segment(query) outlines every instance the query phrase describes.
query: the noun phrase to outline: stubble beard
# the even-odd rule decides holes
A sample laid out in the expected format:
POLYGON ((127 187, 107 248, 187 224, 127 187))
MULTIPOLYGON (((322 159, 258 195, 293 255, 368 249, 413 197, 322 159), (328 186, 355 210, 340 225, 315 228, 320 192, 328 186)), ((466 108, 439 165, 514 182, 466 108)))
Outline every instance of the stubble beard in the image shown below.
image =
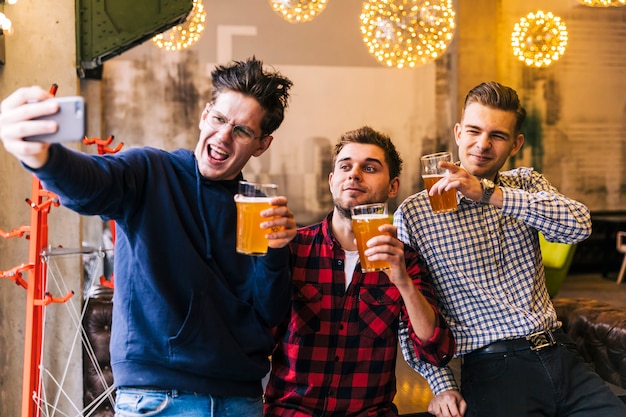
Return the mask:
POLYGON ((371 204, 377 201, 372 201, 368 200, 368 201, 356 204, 353 205, 355 206, 349 207, 343 207, 340 200, 334 198, 333 200, 334 206, 337 211, 340 215, 342 217, 346 219, 351 220, 352 216, 351 215, 351 208, 358 205, 371 204))
POLYGON ((334 206, 336 210, 342 218, 347 219, 351 219, 351 212, 350 207, 346 208, 341 206, 341 202, 337 199, 333 199, 334 206))

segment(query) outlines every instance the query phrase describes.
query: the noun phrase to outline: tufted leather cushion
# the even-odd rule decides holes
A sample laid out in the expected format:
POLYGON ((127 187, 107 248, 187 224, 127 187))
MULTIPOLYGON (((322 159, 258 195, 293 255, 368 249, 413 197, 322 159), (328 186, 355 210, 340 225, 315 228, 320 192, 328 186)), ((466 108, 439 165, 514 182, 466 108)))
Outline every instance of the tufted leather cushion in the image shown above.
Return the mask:
POLYGON ((615 307, 597 300, 586 298, 556 298, 552 300, 559 318, 562 322, 564 331, 576 342, 578 349, 585 360, 593 366, 595 370, 603 379, 615 385, 626 388, 626 310, 615 307))
MULTIPOLYGON (((105 387, 110 387, 113 383, 113 377, 110 365, 110 354, 109 349, 112 318, 112 301, 113 289, 105 287, 96 287, 89 295, 83 319, 83 326, 93 351, 93 355, 96 359, 102 372, 102 377, 94 365, 88 351, 83 347, 83 365, 84 403, 86 407, 93 402, 105 391, 105 387)), ((95 406, 87 409, 89 415, 95 417, 113 417, 114 413, 112 404, 109 397, 95 406)))

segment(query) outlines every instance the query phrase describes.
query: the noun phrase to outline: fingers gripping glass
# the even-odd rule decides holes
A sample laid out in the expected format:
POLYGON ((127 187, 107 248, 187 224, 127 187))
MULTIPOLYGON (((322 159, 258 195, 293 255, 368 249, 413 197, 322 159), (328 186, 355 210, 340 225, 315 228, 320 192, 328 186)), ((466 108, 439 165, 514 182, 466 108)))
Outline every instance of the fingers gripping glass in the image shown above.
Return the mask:
POLYGON ((247 144, 256 139, 258 139, 266 135, 261 135, 257 137, 252 129, 246 126, 232 123, 227 117, 209 106, 207 106, 204 117, 204 121, 212 128, 220 131, 228 126, 232 126, 232 135, 236 141, 242 144, 247 144))

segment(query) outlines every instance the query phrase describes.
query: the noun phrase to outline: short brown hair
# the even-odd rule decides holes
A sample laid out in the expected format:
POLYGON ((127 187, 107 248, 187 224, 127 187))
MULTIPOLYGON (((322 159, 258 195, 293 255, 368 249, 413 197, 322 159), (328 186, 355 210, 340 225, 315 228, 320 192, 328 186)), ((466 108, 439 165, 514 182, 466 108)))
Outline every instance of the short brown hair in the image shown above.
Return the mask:
POLYGON ((390 180, 399 176, 402 169, 402 160, 393 143, 388 135, 377 131, 368 126, 363 127, 344 133, 340 138, 338 143, 335 146, 332 161, 335 166, 337 155, 340 153, 344 146, 350 143, 371 144, 375 145, 383 149, 385 156, 385 160, 389 167, 390 180))
POLYGON ((463 114, 468 106, 473 103, 477 103, 495 109, 514 112, 516 116, 515 134, 519 134, 524 121, 526 117, 526 111, 521 105, 516 91, 509 87, 503 85, 497 82, 492 81, 482 83, 470 90, 466 97, 463 109, 463 114))

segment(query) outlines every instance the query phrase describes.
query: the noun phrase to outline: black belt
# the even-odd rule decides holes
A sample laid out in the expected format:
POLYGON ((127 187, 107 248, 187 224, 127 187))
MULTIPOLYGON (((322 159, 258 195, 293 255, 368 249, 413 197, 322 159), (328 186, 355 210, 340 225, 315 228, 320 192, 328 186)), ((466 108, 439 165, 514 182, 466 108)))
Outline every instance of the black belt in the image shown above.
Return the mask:
POLYGON ((468 358, 479 355, 492 354, 500 354, 517 351, 528 350, 538 351, 542 349, 557 345, 558 341, 567 341, 567 335, 560 329, 553 331, 548 330, 534 333, 521 338, 497 341, 469 353, 464 358, 468 358))

